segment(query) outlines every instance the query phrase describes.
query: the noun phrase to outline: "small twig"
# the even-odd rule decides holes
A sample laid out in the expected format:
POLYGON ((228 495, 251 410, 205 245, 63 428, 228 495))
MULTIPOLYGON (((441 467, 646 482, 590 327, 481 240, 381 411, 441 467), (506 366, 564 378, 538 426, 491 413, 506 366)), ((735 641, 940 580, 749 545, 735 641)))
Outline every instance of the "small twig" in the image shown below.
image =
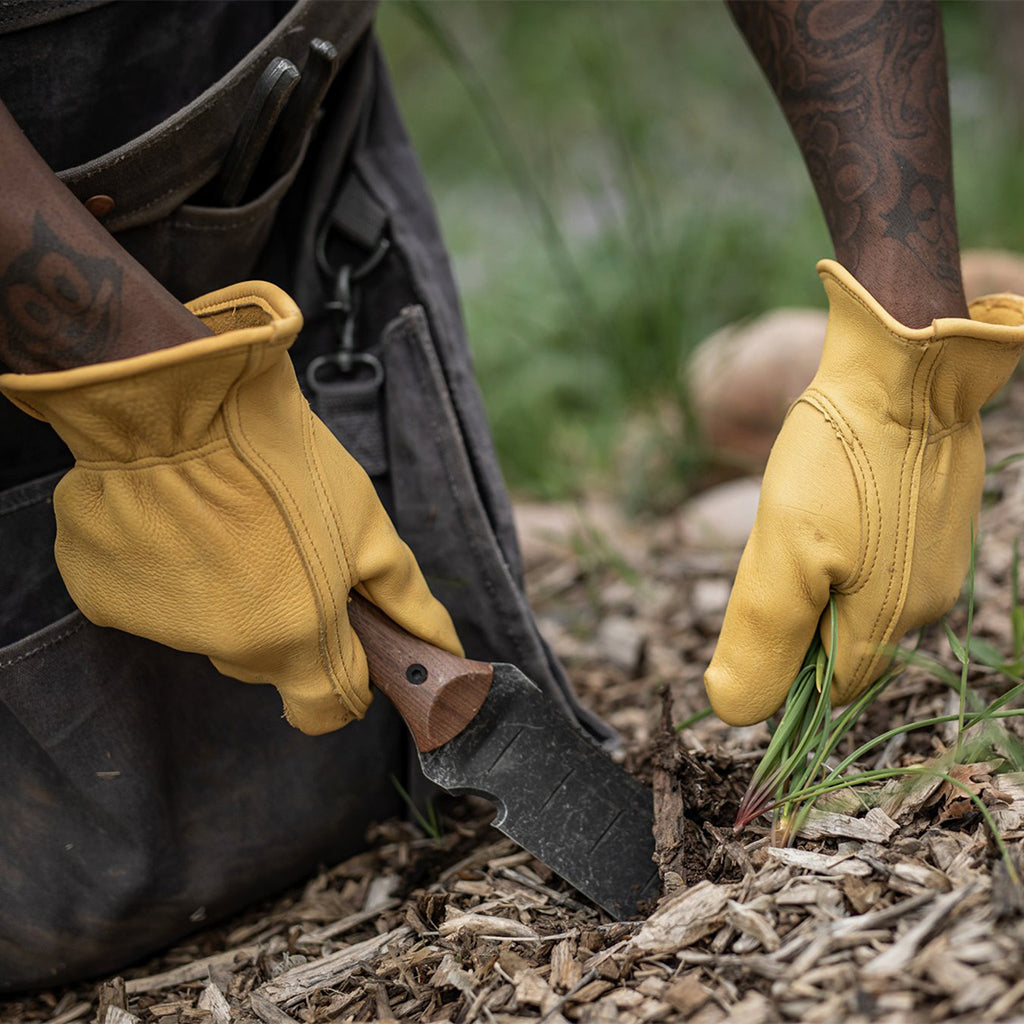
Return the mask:
POLYGON ((960 902, 977 890, 975 884, 936 898, 932 907, 923 918, 891 946, 863 967, 862 973, 869 976, 896 973, 914 956, 921 945, 960 902))
POLYGON ((131 994, 149 993, 173 987, 184 983, 206 979, 211 968, 227 964, 234 964, 239 957, 251 963, 260 953, 267 952, 266 948, 257 944, 253 944, 216 954, 190 962, 172 970, 151 976, 127 980, 125 984, 126 993, 131 994))
POLYGON ((562 1009, 572 998, 577 993, 588 984, 593 981, 598 977, 599 973, 595 968, 582 976, 579 982, 556 1003, 538 1019, 537 1024, 542 1024, 554 1014, 562 1009))
POLYGON ((505 942, 542 943, 565 939, 577 936, 579 932, 578 928, 573 930, 545 936, 537 936, 533 937, 502 935, 497 935, 477 934, 477 938, 490 941, 505 942))
POLYGON ((497 874, 544 895, 557 905, 576 909, 587 910, 591 908, 566 894, 560 893, 542 884, 534 882, 522 874, 510 868, 502 868, 497 874))
POLYGON ((336 937, 368 921, 380 916, 384 912, 398 906, 401 901, 394 897, 387 900, 377 907, 367 910, 358 911, 319 929, 299 936, 295 943, 296 947, 305 947, 318 944, 328 939, 336 937))
POLYGON ((268 999, 259 993, 254 991, 250 995, 250 1006, 258 1018, 266 1024, 298 1024, 295 1018, 284 1012, 268 999))
POLYGON ((286 1005, 307 996, 313 991, 335 982, 355 971, 366 958, 380 952, 392 942, 412 934, 410 927, 401 926, 386 933, 341 949, 328 955, 293 968, 265 983, 259 991, 273 1002, 286 1005))

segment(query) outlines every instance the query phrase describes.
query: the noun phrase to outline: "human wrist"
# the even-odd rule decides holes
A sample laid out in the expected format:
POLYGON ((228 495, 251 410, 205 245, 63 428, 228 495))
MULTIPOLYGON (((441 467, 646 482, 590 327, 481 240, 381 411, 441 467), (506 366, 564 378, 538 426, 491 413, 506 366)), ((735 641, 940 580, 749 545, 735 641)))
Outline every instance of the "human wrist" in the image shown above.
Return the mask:
POLYGON ((855 245, 836 241, 835 260, 852 273, 857 280, 894 319, 907 328, 925 327, 935 319, 968 317, 968 308, 963 286, 958 255, 942 262, 944 273, 939 275, 909 254, 905 246, 884 237, 859 238, 855 245))
POLYGON ((0 392, 31 416, 50 423, 80 462, 116 464, 157 456, 170 459, 184 452, 195 452, 224 439, 221 410, 229 394, 243 378, 251 379, 283 360, 292 374, 286 351, 300 331, 303 317, 287 293, 265 282, 245 282, 219 290, 190 303, 204 335, 180 344, 161 347, 124 358, 50 372, 0 374, 0 392))

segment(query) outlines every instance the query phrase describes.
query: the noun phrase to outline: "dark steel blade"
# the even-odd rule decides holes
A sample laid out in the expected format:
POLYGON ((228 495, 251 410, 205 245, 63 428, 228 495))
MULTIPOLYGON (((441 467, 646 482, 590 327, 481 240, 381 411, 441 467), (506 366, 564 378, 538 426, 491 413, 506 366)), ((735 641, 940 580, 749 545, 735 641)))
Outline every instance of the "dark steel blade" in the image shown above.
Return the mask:
POLYGON ((473 792, 493 802, 499 811, 493 824, 618 920, 640 916, 639 903, 659 895, 659 877, 653 861, 653 795, 575 727, 521 671, 508 664, 495 664, 493 685, 481 709, 468 728, 438 749, 419 755, 425 775, 450 792, 473 792))

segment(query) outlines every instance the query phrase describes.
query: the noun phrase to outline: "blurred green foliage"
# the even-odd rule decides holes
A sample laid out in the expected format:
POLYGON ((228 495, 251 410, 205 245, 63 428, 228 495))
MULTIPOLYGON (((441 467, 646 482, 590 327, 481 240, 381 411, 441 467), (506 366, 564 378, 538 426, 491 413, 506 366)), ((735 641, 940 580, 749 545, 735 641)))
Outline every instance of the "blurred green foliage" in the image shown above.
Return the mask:
MULTIPOLYGON (((832 251, 808 178, 783 116, 721 2, 469 2, 392 0, 381 9, 379 27, 408 126, 426 171, 455 265, 480 382, 505 474, 515 492, 561 498, 595 487, 611 490, 638 507, 659 507, 678 500, 704 472, 704 453, 690 419, 685 369, 689 354, 710 332, 734 320, 784 305, 824 305, 813 262, 832 251)), ((945 4, 961 233, 964 244, 1023 248, 1021 110, 993 55, 999 10, 961 2, 945 4)))

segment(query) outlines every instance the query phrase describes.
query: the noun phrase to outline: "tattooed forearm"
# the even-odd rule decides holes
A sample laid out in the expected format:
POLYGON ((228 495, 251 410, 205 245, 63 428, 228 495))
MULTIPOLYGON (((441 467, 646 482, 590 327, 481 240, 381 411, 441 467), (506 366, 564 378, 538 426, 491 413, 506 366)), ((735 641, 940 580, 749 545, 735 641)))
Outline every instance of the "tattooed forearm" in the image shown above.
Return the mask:
POLYGON ((954 206, 945 59, 939 12, 935 4, 916 0, 821 0, 730 1, 730 9, 778 97, 803 154, 832 237, 837 259, 849 268, 892 314, 917 327, 938 316, 965 315, 954 206))
POLYGON ((73 348, 80 362, 97 362, 107 359, 119 334, 123 275, 114 259, 81 253, 62 241, 48 225, 41 214, 36 213, 31 244, 11 261, 0 278, 0 347, 8 351, 20 351, 22 370, 48 370, 62 368, 67 348, 73 348))
POLYGON ((131 356, 188 341, 211 333, 112 238, 43 162, 0 102, 0 273, 0 371, 33 372, 62 369, 131 356))

